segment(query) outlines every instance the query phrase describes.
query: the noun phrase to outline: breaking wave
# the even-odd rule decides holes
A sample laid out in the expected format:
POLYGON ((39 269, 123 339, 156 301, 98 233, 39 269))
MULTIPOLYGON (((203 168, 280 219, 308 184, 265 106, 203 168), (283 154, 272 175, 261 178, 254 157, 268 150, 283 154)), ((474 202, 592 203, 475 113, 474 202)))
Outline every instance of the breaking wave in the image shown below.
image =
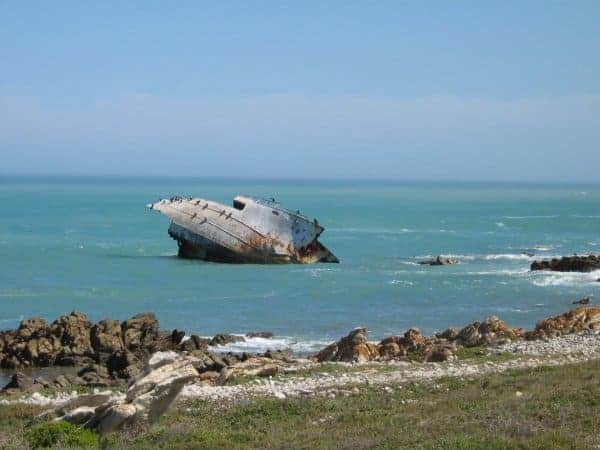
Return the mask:
POLYGON ((578 286, 582 284, 596 284, 600 285, 597 281, 600 277, 600 270, 596 270, 588 273, 572 272, 552 272, 548 271, 532 272, 533 284, 540 287, 555 286, 578 286))
POLYGON ((280 350, 289 349, 298 354, 306 354, 313 353, 321 349, 332 342, 331 341, 317 340, 310 340, 304 341, 297 338, 287 337, 280 337, 268 338, 256 337, 250 338, 246 337, 244 341, 211 347, 211 349, 219 353, 226 353, 230 352, 237 353, 241 353, 245 352, 252 353, 262 353, 268 350, 280 350))

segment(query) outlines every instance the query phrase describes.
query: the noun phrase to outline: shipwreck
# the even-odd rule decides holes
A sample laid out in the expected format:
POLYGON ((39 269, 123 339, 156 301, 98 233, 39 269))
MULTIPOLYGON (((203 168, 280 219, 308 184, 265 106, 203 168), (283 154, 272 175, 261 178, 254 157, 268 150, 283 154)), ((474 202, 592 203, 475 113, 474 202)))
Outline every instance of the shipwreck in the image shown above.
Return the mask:
POLYGON ((178 242, 178 256, 217 262, 242 263, 295 263, 304 264, 320 262, 339 262, 338 258, 317 240, 324 230, 316 219, 312 220, 300 213, 281 207, 274 199, 266 200, 243 196, 235 196, 232 207, 200 198, 186 198, 177 196, 148 205, 149 208, 163 213, 171 219, 168 234, 178 242))

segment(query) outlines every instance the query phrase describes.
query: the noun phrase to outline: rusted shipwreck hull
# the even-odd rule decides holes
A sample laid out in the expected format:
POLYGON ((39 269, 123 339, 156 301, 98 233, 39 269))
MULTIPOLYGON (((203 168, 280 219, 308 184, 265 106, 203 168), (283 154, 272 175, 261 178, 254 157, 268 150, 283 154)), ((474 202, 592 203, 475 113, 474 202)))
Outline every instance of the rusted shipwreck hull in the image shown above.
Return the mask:
POLYGON ((292 263, 339 262, 338 258, 317 240, 325 229, 316 221, 281 207, 277 203, 243 196, 234 197, 233 207, 200 198, 189 198, 175 197, 158 201, 148 206, 170 217, 169 235, 178 242, 180 257, 200 259, 219 262, 246 263, 292 263))

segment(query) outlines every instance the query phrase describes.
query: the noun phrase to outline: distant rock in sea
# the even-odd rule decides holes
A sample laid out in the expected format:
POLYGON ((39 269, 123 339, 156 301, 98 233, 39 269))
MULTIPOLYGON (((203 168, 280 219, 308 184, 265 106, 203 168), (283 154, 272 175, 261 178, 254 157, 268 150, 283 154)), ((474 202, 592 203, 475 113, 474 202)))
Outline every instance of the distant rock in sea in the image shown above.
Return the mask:
POLYGON ((439 255, 435 258, 434 258, 427 260, 419 261, 419 264, 422 265, 438 266, 443 265, 450 265, 457 264, 458 260, 450 258, 443 257, 439 255))
POLYGON ((560 258, 554 258, 550 260, 546 260, 534 261, 530 267, 532 271, 546 270, 564 272, 591 272, 595 270, 600 270, 600 256, 591 254, 587 256, 578 256, 580 255, 567 256, 560 258))

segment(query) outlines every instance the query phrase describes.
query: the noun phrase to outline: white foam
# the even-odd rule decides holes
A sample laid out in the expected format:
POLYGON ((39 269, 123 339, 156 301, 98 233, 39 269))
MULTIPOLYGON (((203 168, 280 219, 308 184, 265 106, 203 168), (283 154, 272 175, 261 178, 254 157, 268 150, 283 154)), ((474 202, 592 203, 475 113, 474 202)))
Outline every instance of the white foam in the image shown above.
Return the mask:
POLYGON ((484 255, 482 259, 487 260, 531 260, 535 258, 536 257, 525 254, 522 253, 518 254, 492 254, 484 255))
POLYGON ((67 402, 79 396, 79 394, 75 391, 69 392, 60 392, 53 396, 46 396, 38 392, 35 392, 28 396, 19 398, 14 400, 8 400, 4 399, 0 400, 0 405, 22 404, 42 406, 58 406, 67 402))
POLYGON ((397 280, 395 279, 390 281, 387 283, 393 285, 408 286, 413 286, 413 282, 406 280, 397 280))
POLYGON ((304 354, 313 352, 321 349, 332 342, 329 341, 315 340, 302 341, 296 338, 288 337, 278 337, 270 338, 254 337, 250 338, 246 337, 244 341, 210 347, 215 351, 222 353, 232 352, 235 353, 241 353, 245 352, 252 353, 262 353, 268 350, 280 350, 289 349, 296 353, 304 354))
POLYGON ((557 218, 560 216, 558 215, 526 215, 524 216, 501 216, 500 219, 519 220, 538 219, 557 218))

